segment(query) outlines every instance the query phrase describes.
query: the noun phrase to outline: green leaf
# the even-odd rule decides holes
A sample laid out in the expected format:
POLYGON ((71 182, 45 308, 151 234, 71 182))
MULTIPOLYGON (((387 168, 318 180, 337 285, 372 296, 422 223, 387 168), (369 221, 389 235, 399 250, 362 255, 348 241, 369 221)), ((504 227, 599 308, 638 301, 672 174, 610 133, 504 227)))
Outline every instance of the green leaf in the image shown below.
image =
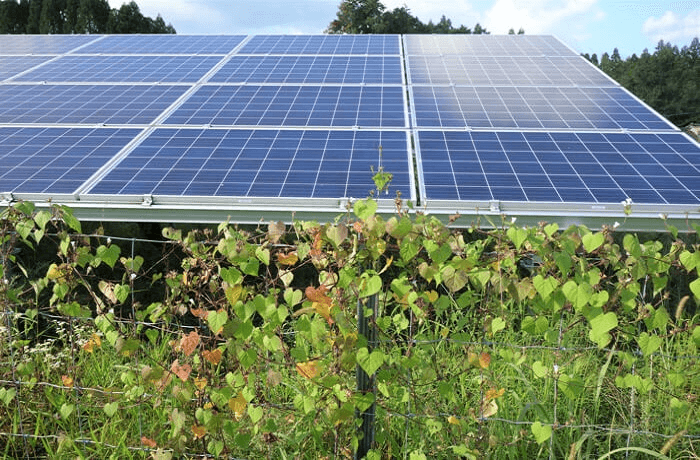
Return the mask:
POLYGON ((452 249, 449 244, 445 243, 435 250, 430 252, 429 255, 433 262, 437 264, 441 264, 447 261, 452 254, 452 249))
POLYGON ((598 344, 599 348, 603 348, 610 342, 611 338, 610 334, 608 332, 618 326, 617 316, 612 311, 607 313, 598 315, 590 320, 591 328, 589 332, 589 338, 594 342, 598 344))
POLYGON ((336 224, 338 225, 326 227, 326 237, 333 243, 336 248, 340 246, 348 237, 348 228, 342 223, 336 224))
POLYGON ((76 302, 72 302, 68 304, 62 304, 58 305, 58 311, 62 314, 66 316, 82 318, 91 318, 91 312, 89 309, 82 306, 76 302))
POLYGON ((298 304, 302 301, 303 295, 300 290, 296 290, 292 288, 287 288, 284 293, 284 299, 287 304, 292 307, 298 304))
POLYGON ((399 240, 406 236, 413 228, 410 218, 406 217, 402 217, 400 220, 395 217, 391 217, 386 224, 386 230, 389 235, 399 240))
POLYGON ((72 404, 65 403, 61 405, 60 411, 61 417, 64 419, 68 419, 73 412, 75 408, 76 407, 72 404))
POLYGON ((528 230, 516 226, 512 226, 508 228, 506 233, 517 249, 519 249, 527 238, 528 236, 528 230))
POLYGON ((456 269, 453 266, 449 265, 442 270, 441 275, 444 285, 453 292, 459 291, 461 289, 465 286, 468 280, 467 274, 464 270, 456 269))
POLYGON ((601 246, 604 242, 604 235, 599 232, 597 233, 588 233, 582 237, 582 241, 584 248, 589 254, 601 246))
POLYGON ((354 203, 353 207, 353 211, 356 216, 363 221, 368 219, 370 216, 374 215, 377 209, 377 202, 370 198, 365 199, 367 200, 359 200, 354 203))
POLYGON ((642 256, 642 249, 639 242, 637 236, 630 233, 627 233, 623 239, 623 246, 626 251, 632 256, 638 258, 642 256))
POLYGON ((224 310, 219 311, 210 311, 207 316, 207 322, 210 328, 214 334, 219 334, 228 320, 228 313, 224 310))
POLYGON ((506 322, 500 317, 495 317, 491 322, 491 334, 495 334, 500 331, 506 328, 506 322))
POLYGON ((254 424, 261 420, 264 414, 264 411, 262 407, 256 406, 249 404, 248 407, 247 411, 250 418, 253 424, 254 424))
POLYGON ((114 266, 120 255, 120 250, 119 246, 115 245, 111 245, 108 247, 101 245, 96 249, 96 255, 99 259, 107 264, 110 268, 114 268, 114 266))
POLYGON ((550 439, 552 432, 552 427, 549 425, 543 425, 538 421, 531 424, 531 430, 538 444, 541 444, 550 439))
POLYGON ((211 454, 216 458, 219 458, 224 448, 224 441, 217 439, 211 439, 207 445, 207 451, 211 454))
POLYGON ((357 362, 366 373, 367 375, 372 376, 377 370, 385 361, 385 356, 383 352, 379 350, 373 350, 370 354, 366 347, 363 347, 358 350, 356 354, 356 358, 357 362))
POLYGON ((267 266, 269 266, 270 260, 270 251, 268 248, 264 248, 260 246, 256 247, 255 252, 257 259, 267 266))
POLYGON ((559 227, 557 223, 553 223, 544 227, 544 231, 547 236, 550 237, 556 232, 558 231, 559 227))
POLYGON ((111 418, 115 414, 118 409, 118 403, 116 402, 111 402, 113 403, 108 403, 103 406, 103 410, 107 416, 107 417, 111 418))
POLYGON ((693 330, 692 337, 696 347, 700 347, 700 326, 696 326, 693 330))
POLYGON ((380 291, 382 286, 382 282, 381 278, 377 275, 371 275, 367 273, 363 273, 360 284, 360 297, 368 297, 380 291))
POLYGON ((125 302, 128 298, 130 293, 130 287, 127 285, 123 285, 119 284, 114 287, 114 294, 117 300, 121 303, 125 302))
POLYGON ((662 340, 661 338, 655 335, 650 335, 646 332, 643 332, 637 339, 640 349, 645 356, 647 356, 655 352, 661 346, 662 340))
POLYGON ((50 212, 46 211, 40 211, 34 216, 34 220, 40 230, 44 231, 48 222, 51 220, 52 216, 50 212))
POLYGON ((535 288, 542 298, 544 300, 548 300, 551 294, 556 288, 559 284, 559 283, 555 278, 551 277, 544 278, 543 276, 538 274, 533 279, 533 283, 535 288))
POLYGON ((571 302, 575 309, 579 310, 587 304, 592 294, 592 287, 587 283, 583 282, 579 285, 574 281, 570 279, 562 288, 566 298, 571 302))
POLYGON ((532 369, 535 376, 539 378, 543 378, 547 376, 548 372, 548 368, 540 361, 535 361, 532 365, 532 369))
POLYGON ((223 280, 231 286, 234 286, 241 282, 242 276, 241 272, 235 268, 231 267, 232 268, 223 268, 220 270, 220 274, 223 280))
POLYGON ((10 404, 15 397, 16 395, 16 389, 14 388, 6 388, 2 387, 4 388, 0 388, 0 398, 6 407, 10 404))
POLYGON ((30 220, 23 220, 15 223, 15 229, 20 236, 21 236, 23 240, 27 240, 29 235, 34 228, 34 222, 30 220))
POLYGON ((694 295, 697 300, 700 300, 700 277, 689 284, 691 291, 694 295))
POLYGON ((685 250, 679 255, 679 259, 687 271, 691 271, 700 265, 700 252, 692 252, 685 250))
POLYGON ((567 397, 572 400, 576 400, 582 394, 585 387, 585 383, 581 377, 577 376, 572 376, 565 374, 561 374, 558 383, 558 387, 562 392, 567 397))

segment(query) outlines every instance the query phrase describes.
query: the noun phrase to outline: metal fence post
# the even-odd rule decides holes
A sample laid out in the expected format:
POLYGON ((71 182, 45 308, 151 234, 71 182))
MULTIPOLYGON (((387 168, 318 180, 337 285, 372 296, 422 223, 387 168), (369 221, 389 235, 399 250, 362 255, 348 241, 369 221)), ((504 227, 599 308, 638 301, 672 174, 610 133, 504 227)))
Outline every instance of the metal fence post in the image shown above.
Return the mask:
MULTIPOLYGON (((358 333, 367 338, 368 342, 367 346, 370 353, 377 344, 377 334, 374 322, 377 313, 378 297, 376 293, 366 299, 364 303, 362 299, 358 299, 357 305, 358 323, 358 333), (371 318, 365 315, 366 308, 372 311, 371 318)), ((375 433, 375 416, 376 402, 373 402, 371 406, 361 413, 356 409, 356 417, 361 419, 361 424, 359 428, 360 439, 354 459, 357 460, 364 458, 372 447, 374 443, 375 433)), ((372 393, 376 397, 377 391, 375 374, 369 376, 358 363, 356 369, 357 387, 357 391, 363 394, 372 393)))

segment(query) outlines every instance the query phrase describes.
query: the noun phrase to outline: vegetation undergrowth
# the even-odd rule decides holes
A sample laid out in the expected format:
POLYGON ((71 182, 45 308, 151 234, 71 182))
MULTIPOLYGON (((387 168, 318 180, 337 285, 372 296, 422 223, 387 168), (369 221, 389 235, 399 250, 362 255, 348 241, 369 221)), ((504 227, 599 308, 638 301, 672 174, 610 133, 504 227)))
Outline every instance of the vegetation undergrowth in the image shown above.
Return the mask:
POLYGON ((685 236, 670 228, 667 244, 615 232, 612 227, 595 232, 583 227, 560 229, 554 224, 523 228, 509 222, 494 230, 453 229, 431 216, 407 213, 399 200, 395 216, 380 217, 375 199, 359 200, 334 222, 271 223, 248 229, 222 222, 217 229, 163 230, 164 240, 145 257, 135 253, 133 241, 82 234, 82 226, 65 206, 40 211, 25 201, 4 209, 0 222, 0 320, 0 455, 11 458, 188 458, 206 456, 244 458, 350 458, 359 445, 358 414, 376 404, 375 441, 366 458, 650 458, 698 458, 700 447, 700 334, 697 225, 685 236), (357 367, 376 381, 376 391, 356 390, 357 367), (362 308, 375 338, 358 333, 358 308, 362 308))

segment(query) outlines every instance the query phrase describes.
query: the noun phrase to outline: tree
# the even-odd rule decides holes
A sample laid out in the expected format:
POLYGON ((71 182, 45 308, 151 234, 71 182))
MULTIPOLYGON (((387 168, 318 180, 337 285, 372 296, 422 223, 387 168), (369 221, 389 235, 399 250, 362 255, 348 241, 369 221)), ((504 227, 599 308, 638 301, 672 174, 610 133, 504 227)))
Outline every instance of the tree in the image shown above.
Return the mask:
POLYGON ((392 11, 387 11, 384 5, 378 0, 343 0, 340 5, 335 19, 327 26, 326 33, 338 34, 347 33, 392 33, 397 34, 420 33, 439 33, 443 34, 454 33, 468 34, 473 33, 489 33, 477 23, 473 31, 463 25, 457 27, 453 26, 452 21, 443 15, 440 21, 435 25, 431 20, 426 24, 422 23, 417 17, 411 15, 407 7, 397 8, 392 11))
POLYGON ((154 19, 142 15, 137 4, 133 1, 124 5, 119 9, 111 10, 107 0, 18 0, 0 0, 0 33, 19 34, 23 33, 36 34, 110 33, 175 33, 175 29, 164 21, 160 16, 154 19))

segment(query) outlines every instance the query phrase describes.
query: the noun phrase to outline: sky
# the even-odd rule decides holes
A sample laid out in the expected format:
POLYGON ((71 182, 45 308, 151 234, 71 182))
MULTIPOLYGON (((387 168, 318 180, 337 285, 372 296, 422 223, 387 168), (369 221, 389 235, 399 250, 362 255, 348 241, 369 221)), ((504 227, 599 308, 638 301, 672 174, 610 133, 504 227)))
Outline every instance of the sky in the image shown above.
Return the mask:
MULTIPOLYGON (((477 22, 494 34, 502 34, 523 28, 527 34, 553 34, 579 53, 610 53, 617 47, 623 58, 647 49, 652 53, 660 39, 682 47, 689 44, 693 38, 700 35, 700 0, 659 1, 653 0, 382 0, 387 9, 405 6, 423 22, 438 22, 443 14, 456 26, 463 24, 471 29, 477 22)), ((336 16, 341 0, 135 0, 144 15, 154 17, 159 14, 181 34, 320 34, 336 16)), ((119 7, 125 0, 109 0, 111 7, 119 7)))

